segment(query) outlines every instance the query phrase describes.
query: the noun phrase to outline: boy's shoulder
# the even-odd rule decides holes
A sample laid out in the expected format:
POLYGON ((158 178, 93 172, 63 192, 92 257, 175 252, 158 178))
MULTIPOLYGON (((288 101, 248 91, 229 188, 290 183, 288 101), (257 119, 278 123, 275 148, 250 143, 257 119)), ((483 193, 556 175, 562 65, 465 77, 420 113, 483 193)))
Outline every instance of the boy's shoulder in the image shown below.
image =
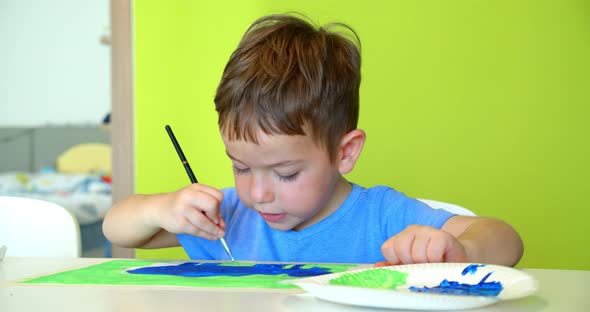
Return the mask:
POLYGON ((360 200, 367 200, 390 204, 395 203, 400 203, 401 200, 410 199, 403 193, 389 186, 382 185, 378 185, 370 187, 364 187, 353 183, 353 191, 350 193, 358 192, 360 200))
POLYGON ((410 197, 399 191, 389 186, 376 186, 365 189, 359 186, 361 193, 356 205, 364 208, 356 210, 373 210, 373 218, 376 214, 382 228, 386 230, 388 236, 390 237, 396 234, 412 224, 416 224, 425 225, 440 229, 445 222, 455 214, 442 209, 434 209, 418 199, 410 197))
POLYGON ((404 193, 397 190, 389 186, 380 185, 367 188, 354 184, 353 185, 353 191, 349 197, 354 197, 355 205, 357 206, 370 207, 376 208, 387 214, 394 215, 397 217, 400 215, 418 215, 423 217, 425 216, 444 214, 449 212, 439 209, 435 209, 418 199, 408 196, 404 193), (356 195, 352 195, 356 192, 356 195))

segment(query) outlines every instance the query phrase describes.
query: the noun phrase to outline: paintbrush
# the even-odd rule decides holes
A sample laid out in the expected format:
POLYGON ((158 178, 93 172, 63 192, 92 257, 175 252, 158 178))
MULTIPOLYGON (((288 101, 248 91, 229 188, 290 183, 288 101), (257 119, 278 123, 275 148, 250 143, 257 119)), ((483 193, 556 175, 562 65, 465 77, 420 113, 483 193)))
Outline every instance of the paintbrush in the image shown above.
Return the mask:
MULTIPOLYGON (((190 179, 191 183, 198 183, 198 182, 185 156, 172 130, 170 126, 166 124, 165 128, 176 150, 185 169, 190 179)), ((224 249, 229 256, 232 261, 236 261, 233 256, 227 243, 223 237, 219 238, 219 239, 224 249)))

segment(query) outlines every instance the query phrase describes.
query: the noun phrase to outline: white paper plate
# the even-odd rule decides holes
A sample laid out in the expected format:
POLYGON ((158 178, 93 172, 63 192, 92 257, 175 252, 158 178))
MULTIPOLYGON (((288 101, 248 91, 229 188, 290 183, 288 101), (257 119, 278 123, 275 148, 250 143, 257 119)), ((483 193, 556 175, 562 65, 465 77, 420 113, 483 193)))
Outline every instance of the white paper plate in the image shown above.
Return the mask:
POLYGON ((519 270, 505 266, 487 265, 480 267, 472 274, 468 273, 465 275, 461 274, 469 264, 463 263, 427 263, 423 264, 404 265, 376 268, 357 269, 345 272, 290 280, 284 282, 297 285, 312 295, 323 300, 352 305, 385 308, 423 310, 449 310, 466 309, 485 306, 501 301, 525 297, 535 292, 538 287, 537 281, 531 276, 519 270), (376 269, 385 269, 408 273, 406 284, 399 286, 394 290, 335 285, 329 285, 329 281, 342 275, 376 269), (478 284, 489 272, 493 273, 485 280, 489 282, 496 281, 501 282, 503 289, 497 296, 452 295, 415 292, 409 290, 409 286, 420 287, 436 287, 445 279, 467 284, 478 284))

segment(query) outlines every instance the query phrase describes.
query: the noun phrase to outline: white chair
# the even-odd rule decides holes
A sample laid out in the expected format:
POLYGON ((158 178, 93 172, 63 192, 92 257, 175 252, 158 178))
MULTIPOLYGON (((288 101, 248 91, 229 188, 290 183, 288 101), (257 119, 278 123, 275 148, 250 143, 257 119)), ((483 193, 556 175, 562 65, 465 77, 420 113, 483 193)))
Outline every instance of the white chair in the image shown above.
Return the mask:
POLYGON ((81 256, 81 240, 79 224, 73 215, 63 207, 53 203, 37 199, 17 197, 0 196, 0 245, 7 246, 6 257, 36 257, 59 258, 75 258, 81 256))
POLYGON ((420 201, 426 204, 432 208, 435 209, 442 209, 447 211, 458 215, 469 216, 476 216, 476 214, 466 208, 453 204, 438 201, 425 199, 417 199, 420 201))

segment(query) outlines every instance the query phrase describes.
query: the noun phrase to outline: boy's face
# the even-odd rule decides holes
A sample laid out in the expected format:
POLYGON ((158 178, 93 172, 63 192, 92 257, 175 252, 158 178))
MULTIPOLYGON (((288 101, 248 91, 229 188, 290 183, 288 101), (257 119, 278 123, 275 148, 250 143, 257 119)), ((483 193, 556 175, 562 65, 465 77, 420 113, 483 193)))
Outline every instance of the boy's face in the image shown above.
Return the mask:
POLYGON ((341 176, 336 163, 331 163, 327 151, 316 145, 309 135, 267 135, 259 132, 259 144, 238 140, 230 141, 223 135, 226 152, 232 161, 234 169, 235 185, 239 198, 247 206, 257 211, 272 228, 280 230, 301 230, 323 219, 337 209, 344 200, 348 193, 343 188, 350 187, 341 176))

